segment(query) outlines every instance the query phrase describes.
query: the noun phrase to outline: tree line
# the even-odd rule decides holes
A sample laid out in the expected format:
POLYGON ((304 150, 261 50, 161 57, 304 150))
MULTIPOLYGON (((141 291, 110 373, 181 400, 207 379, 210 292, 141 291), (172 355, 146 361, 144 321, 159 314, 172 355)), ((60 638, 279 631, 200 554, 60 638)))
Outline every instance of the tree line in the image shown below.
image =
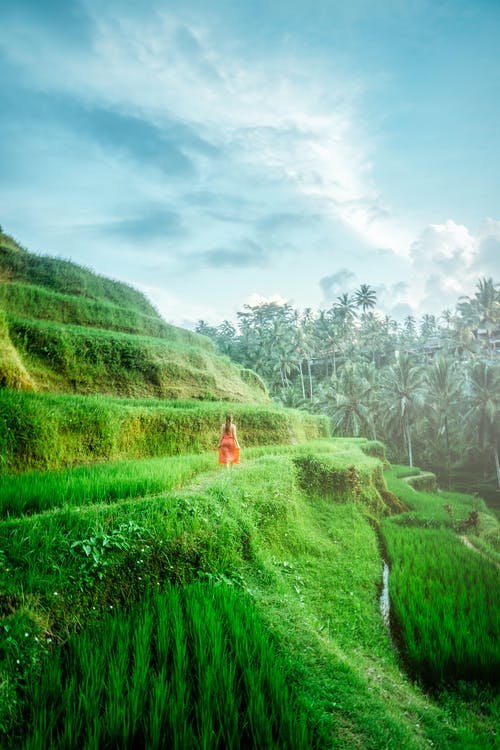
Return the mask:
POLYGON ((469 472, 500 484, 500 471, 498 450, 500 434, 500 287, 490 278, 480 278, 473 296, 460 298, 454 310, 446 310, 439 316, 427 314, 418 320, 410 314, 401 323, 378 311, 376 291, 364 283, 352 294, 342 293, 329 309, 299 311, 289 304, 268 303, 244 306, 235 323, 226 320, 217 327, 200 320, 196 330, 214 340, 220 354, 256 371, 266 382, 273 399, 285 406, 326 414, 330 417, 334 434, 345 436, 367 436, 385 441, 393 460, 413 465, 416 461, 434 470, 447 488, 469 472))

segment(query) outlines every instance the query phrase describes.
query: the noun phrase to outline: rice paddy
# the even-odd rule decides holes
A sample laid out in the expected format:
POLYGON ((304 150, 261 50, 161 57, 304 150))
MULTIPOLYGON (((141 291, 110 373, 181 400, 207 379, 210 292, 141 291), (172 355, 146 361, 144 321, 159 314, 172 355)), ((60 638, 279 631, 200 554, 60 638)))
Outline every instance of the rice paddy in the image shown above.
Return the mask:
MULTIPOLYGON (((144 459, 1 477, 2 520, 0 531, 0 745, 8 750, 34 748, 168 747, 187 748, 379 748, 419 750, 430 747, 493 750, 497 745, 495 711, 499 701, 492 682, 498 660, 498 570, 488 558, 487 537, 478 532, 485 545, 483 555, 464 547, 453 524, 479 505, 477 499, 445 495, 454 515, 443 509, 442 496, 416 492, 405 485, 400 494, 412 510, 382 519, 380 529, 391 560, 390 587, 392 618, 399 626, 401 657, 395 650, 377 605, 383 571, 372 499, 385 483, 365 441, 321 440, 303 445, 257 446, 245 449, 243 463, 231 472, 215 469, 216 453, 144 459), (315 456, 330 472, 356 466, 361 492, 313 493, 294 468, 294 459, 315 456), (482 697, 471 704, 461 684, 482 697), (427 685, 440 688, 439 695, 422 692, 427 685)), ((399 494, 399 479, 387 473, 391 490, 399 494)))
POLYGON ((390 594, 395 627, 405 660, 413 675, 420 677, 425 683, 434 685, 453 680, 488 680, 492 682, 497 678, 500 664, 500 571, 497 566, 466 547, 457 535, 446 529, 410 528, 387 522, 383 531, 391 563, 390 594))
POLYGON ((26 750, 77 748, 98 749, 104 747, 157 749, 167 747, 182 750, 201 748, 256 748, 287 747, 306 750, 314 745, 306 710, 299 705, 287 681, 289 668, 273 646, 265 627, 256 615, 252 602, 229 586, 197 583, 183 588, 167 586, 163 592, 148 596, 130 611, 107 615, 80 634, 73 636, 47 659, 40 677, 29 688, 29 717, 30 735, 22 746, 26 750))

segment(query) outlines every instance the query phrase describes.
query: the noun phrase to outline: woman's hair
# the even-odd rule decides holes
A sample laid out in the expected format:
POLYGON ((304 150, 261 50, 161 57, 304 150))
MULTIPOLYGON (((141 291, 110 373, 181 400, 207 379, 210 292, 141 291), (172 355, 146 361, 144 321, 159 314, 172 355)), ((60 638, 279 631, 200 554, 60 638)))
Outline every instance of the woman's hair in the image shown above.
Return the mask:
POLYGON ((225 420, 225 428, 224 428, 226 432, 230 432, 230 428, 232 423, 233 423, 233 415, 231 414, 227 414, 225 420))

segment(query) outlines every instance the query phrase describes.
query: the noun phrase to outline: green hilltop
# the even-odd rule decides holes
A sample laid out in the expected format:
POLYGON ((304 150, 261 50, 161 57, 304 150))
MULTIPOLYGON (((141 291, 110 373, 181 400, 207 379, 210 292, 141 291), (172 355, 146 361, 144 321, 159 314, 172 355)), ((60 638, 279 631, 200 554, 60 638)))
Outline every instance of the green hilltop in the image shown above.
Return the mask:
POLYGON ((6 234, 0 232, 0 384, 9 388, 58 393, 97 394, 132 398, 224 400, 233 402, 264 403, 270 401, 265 386, 256 374, 215 354, 215 347, 208 338, 166 323, 143 294, 126 284, 100 276, 69 261, 30 253, 6 234))
POLYGON ((207 337, 166 323, 143 294, 126 284, 103 277, 68 261, 31 253, 6 234, 0 232, 0 474, 37 469, 54 469, 75 464, 215 450, 220 426, 227 411, 233 412, 242 425, 241 438, 245 446, 292 443, 329 435, 328 418, 282 408, 271 401, 264 383, 256 373, 216 353, 214 344, 207 337))

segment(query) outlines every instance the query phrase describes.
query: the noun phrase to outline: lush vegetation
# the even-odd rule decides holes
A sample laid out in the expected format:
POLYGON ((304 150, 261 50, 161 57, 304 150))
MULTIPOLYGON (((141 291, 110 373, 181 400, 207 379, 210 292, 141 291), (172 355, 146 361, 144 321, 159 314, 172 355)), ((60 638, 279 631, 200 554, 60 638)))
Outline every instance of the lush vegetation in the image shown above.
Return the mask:
POLYGON ((352 298, 344 294, 330 310, 300 315, 286 305, 245 309, 239 326, 198 327, 217 342, 222 359, 206 337, 168 326, 139 292, 64 261, 32 255, 0 232, 0 746, 7 748, 86 747, 254 747, 410 749, 429 748, 479 750, 498 747, 499 697, 492 682, 498 673, 500 526, 480 497, 436 490, 436 474, 410 466, 388 466, 382 436, 389 442, 391 455, 435 469, 444 485, 457 481, 470 462, 489 487, 499 432, 499 370, 495 351, 499 298, 492 280, 481 280, 476 294, 438 322, 427 315, 418 331, 409 318, 402 328, 372 312, 376 295, 366 284, 352 298), (229 409, 236 415, 243 462, 229 472, 216 466, 220 424, 229 409), (380 613, 383 555, 390 564, 391 635, 380 613), (280 404, 269 404, 266 388, 255 368, 280 404), (328 439, 330 428, 350 438, 328 439))
POLYGON ((257 374, 215 354, 213 343, 207 337, 167 324, 143 295, 132 287, 97 275, 70 262, 29 253, 0 231, 0 386, 15 389, 68 393, 99 394, 139 398, 226 400, 250 403, 269 402, 265 385, 257 374))
POLYGON ((136 400, 32 393, 0 389, 0 473, 61 467, 78 463, 200 452, 211 449, 215 452, 224 415, 230 408, 240 424, 241 445, 283 444, 328 436, 329 427, 326 417, 281 408, 276 405, 248 405, 213 402, 136 400))
MULTIPOLYGON (((372 486, 364 487, 369 466, 379 476, 370 453, 381 448, 366 441, 328 440, 316 444, 252 449, 242 465, 233 471, 207 470, 207 455, 179 457, 165 462, 165 487, 160 490, 161 461, 127 463, 123 479, 116 464, 44 473, 47 485, 61 501, 27 517, 21 506, 0 524, 0 583, 3 639, 0 646, 1 738, 4 747, 42 747, 47 737, 55 748, 87 732, 108 739, 119 725, 121 747, 168 730, 172 712, 189 710, 189 721, 180 720, 177 747, 195 747, 211 728, 225 733, 246 728, 249 747, 374 748, 495 748, 495 695, 486 683, 467 684, 476 701, 468 701, 464 690, 445 690, 432 699, 406 678, 379 612, 378 597, 382 570, 372 486), (338 493, 328 478, 328 472, 358 466, 361 492, 338 493), (326 485, 307 488, 301 457, 324 460, 326 485), (173 680, 170 669, 176 648, 189 680, 173 680), (159 665, 158 648, 172 648, 167 671, 159 665), (273 733, 271 744, 254 738, 266 730, 273 733), (80 505, 70 499, 80 488, 85 496, 80 505), (214 649, 203 650, 201 638, 214 640, 214 649), (155 488, 143 485, 149 469, 155 488), (151 679, 145 680, 141 667, 147 663, 151 679), (230 681, 239 677, 238 690, 229 689, 230 681), (88 708, 94 720, 81 722, 88 708), (99 668, 109 679, 95 680, 99 668), (130 500, 119 498, 128 488, 130 500), (143 605, 152 595, 154 606, 143 605), (92 709, 99 693, 99 710, 92 709), (228 720, 220 725, 221 710, 228 720)), ((390 485, 407 499, 417 497, 428 518, 433 507, 442 510, 439 523, 454 535, 454 525, 476 507, 498 527, 483 505, 467 496, 446 496, 454 515, 443 509, 441 496, 418 493, 391 474, 390 485)), ((13 497, 19 476, 4 479, 13 497)), ((382 526, 407 517, 403 514, 387 517, 382 526)), ((391 512, 379 497, 381 515, 391 512)), ((463 549, 474 560, 479 553, 463 549)))
POLYGON ((23 747, 31 750, 84 747, 97 750, 104 747, 156 749, 165 748, 261 748, 284 747, 309 750, 313 743, 305 709, 294 698, 287 682, 289 667, 284 658, 280 658, 270 642, 268 631, 256 615, 251 599, 227 586, 221 587, 209 583, 178 587, 166 586, 162 594, 154 593, 129 611, 106 616, 79 634, 75 635, 43 665, 41 677, 30 685, 31 733, 23 747))
POLYGON ((335 435, 365 435, 383 440, 388 447, 390 459, 425 465, 439 476, 440 484, 490 492, 491 500, 498 502, 495 487, 500 488, 500 466, 498 456, 500 433, 500 292, 493 279, 480 279, 473 297, 459 300, 455 311, 445 310, 440 317, 425 315, 420 322, 409 315, 402 324, 376 311, 376 292, 365 283, 353 294, 342 294, 329 309, 301 313, 288 305, 270 304, 246 307, 238 315, 237 325, 227 321, 214 328, 200 320, 197 330, 213 339, 220 352, 257 371, 267 383, 274 398, 287 405, 329 415, 335 435))
POLYGON ((382 532, 391 566, 390 584, 393 624, 402 653, 410 672, 428 684, 434 686, 461 679, 495 681, 500 663, 500 574, 497 555, 500 550, 500 529, 487 511, 483 500, 453 493, 418 492, 404 485, 401 478, 393 475, 388 484, 404 497, 410 512, 383 521, 382 532), (480 538, 483 545, 476 545, 480 538))
POLYGON ((394 619, 397 624, 405 658, 412 672, 431 684, 438 684, 451 679, 496 679, 500 662, 500 574, 496 565, 488 562, 471 553, 457 537, 442 529, 407 528, 393 524, 386 526, 384 535, 392 564, 390 580, 394 619))
POLYGON ((63 293, 29 283, 17 282, 4 282, 0 287, 0 305, 9 316, 15 319, 45 319, 69 325, 87 326, 157 337, 214 351, 214 344, 207 338, 166 323, 154 312, 147 313, 133 307, 122 307, 105 299, 92 299, 86 296, 79 296, 63 293))
POLYGON ((158 316, 157 312, 143 294, 129 285, 104 277, 71 262, 29 252, 4 233, 0 232, 0 266, 2 273, 2 280, 6 282, 15 281, 38 286, 61 294, 87 298, 91 300, 105 300, 124 309, 129 308, 144 315, 158 316))
MULTIPOLYGON (((152 496, 178 488, 201 473, 213 470, 217 462, 216 451, 203 454, 187 454, 149 459, 87 464, 70 469, 51 471, 33 471, 17 474, 0 475, 0 519, 36 513, 53 508, 71 507, 114 502, 128 498, 152 496)), ((274 445, 244 448, 246 459, 270 454, 274 455, 296 452, 296 445, 274 445)), ((363 453, 369 449, 370 443, 343 441, 343 448, 335 449, 335 456, 342 458, 346 453, 351 461, 356 457, 358 462, 363 462, 363 453)), ((329 440, 308 441, 308 449, 314 451, 316 455, 333 449, 329 440)))

